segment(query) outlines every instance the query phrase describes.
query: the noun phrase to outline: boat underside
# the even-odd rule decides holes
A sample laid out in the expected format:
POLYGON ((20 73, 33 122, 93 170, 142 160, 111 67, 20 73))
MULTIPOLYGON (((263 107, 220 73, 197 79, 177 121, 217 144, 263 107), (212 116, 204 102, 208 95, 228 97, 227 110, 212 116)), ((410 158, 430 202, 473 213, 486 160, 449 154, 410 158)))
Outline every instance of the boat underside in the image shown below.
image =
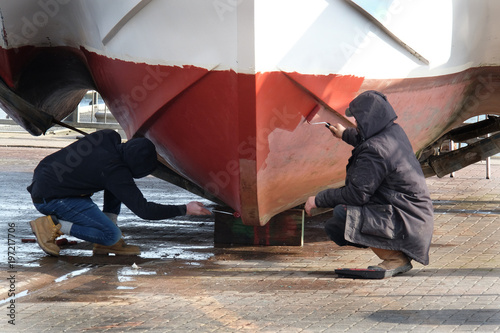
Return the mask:
MULTIPOLYGON (((471 68, 459 73, 428 78, 369 80, 354 76, 336 75, 307 75, 277 71, 252 75, 226 71, 208 70, 192 66, 172 67, 134 63, 108 58, 84 49, 74 50, 66 48, 23 48, 2 52, 12 69, 23 68, 16 76, 2 68, 1 75, 7 87, 21 99, 57 119, 62 118, 72 112, 87 89, 97 89, 129 137, 144 136, 153 141, 163 162, 184 178, 202 188, 207 196, 214 196, 241 214, 244 222, 250 225, 264 225, 276 214, 301 204, 310 196, 325 188, 342 186, 345 168, 352 147, 336 139, 322 126, 311 125, 304 119, 313 111, 315 121, 339 122, 347 126, 354 126, 343 114, 348 104, 359 92, 371 89, 383 91, 397 112, 398 120, 408 135, 416 152, 423 149, 447 131, 475 115, 499 113, 496 106, 500 104, 500 67, 471 68), (31 58, 26 66, 16 60, 31 58)), ((42 134, 48 127, 44 123, 39 127, 18 111, 8 99, 2 98, 2 106, 34 135, 42 134)))
POLYGON ((492 0, 465 1, 461 0, 413 2, 409 0, 381 2, 373 9, 374 3, 357 0, 314 0, 289 2, 284 0, 220 1, 189 0, 159 1, 140 0, 122 1, 73 0, 15 1, 0 0, 2 38, 0 42, 0 106, 32 135, 39 135, 72 112, 89 89, 97 90, 129 138, 143 136, 152 140, 171 179, 238 212, 246 225, 262 226, 279 213, 304 203, 308 197, 324 189, 343 185, 345 169, 352 147, 337 139, 323 126, 310 125, 305 118, 354 126, 344 112, 350 101, 363 91, 374 89, 385 93, 398 115, 397 122, 404 128, 417 154, 471 116, 500 114, 500 73, 498 23, 490 13, 500 12, 500 2, 492 0))

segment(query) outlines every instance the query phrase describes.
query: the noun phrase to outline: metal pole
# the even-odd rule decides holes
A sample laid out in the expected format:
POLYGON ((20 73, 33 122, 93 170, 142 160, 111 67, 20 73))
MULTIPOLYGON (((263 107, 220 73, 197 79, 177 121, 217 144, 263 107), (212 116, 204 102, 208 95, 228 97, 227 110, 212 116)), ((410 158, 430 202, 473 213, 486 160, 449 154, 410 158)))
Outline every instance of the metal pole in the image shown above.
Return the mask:
MULTIPOLYGON (((489 156, 486 160, 486 179, 490 179, 491 177, 491 169, 490 165, 491 163, 490 158, 489 156)), ((490 137, 490 135, 488 132, 487 137, 490 137)))
MULTIPOLYGON (((450 152, 454 150, 455 144, 453 140, 450 140, 449 144, 449 148, 450 152)), ((452 178, 455 176, 455 172, 453 172, 450 174, 450 178, 451 176, 452 178)))

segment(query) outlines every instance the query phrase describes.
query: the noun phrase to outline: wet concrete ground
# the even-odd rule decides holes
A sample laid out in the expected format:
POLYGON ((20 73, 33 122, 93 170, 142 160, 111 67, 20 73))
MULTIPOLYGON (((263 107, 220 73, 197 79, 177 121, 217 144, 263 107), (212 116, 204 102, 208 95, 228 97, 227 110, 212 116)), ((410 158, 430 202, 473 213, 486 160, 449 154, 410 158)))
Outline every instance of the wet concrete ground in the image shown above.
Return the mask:
MULTIPOLYGON (((484 179, 484 165, 478 164, 458 172, 455 178, 429 178, 428 182, 434 202, 436 226, 431 251, 431 263, 428 267, 416 263, 413 270, 404 275, 384 280, 356 280, 339 278, 332 272, 337 267, 366 267, 379 261, 371 251, 347 247, 341 248, 326 240, 322 227, 323 216, 306 220, 304 247, 213 246, 213 217, 187 218, 183 217, 162 221, 143 221, 124 208, 119 223, 128 243, 141 246, 141 256, 125 257, 92 256, 91 244, 65 236, 69 240, 78 242, 62 250, 59 258, 47 256, 36 243, 22 242, 33 238, 28 222, 40 216, 31 204, 26 187, 30 183, 31 172, 41 158, 56 149, 30 148, 33 144, 18 144, 12 148, 12 139, 0 138, 0 180, 2 184, 0 222, 0 265, 2 272, 0 287, 0 332, 238 332, 444 332, 475 331, 494 332, 500 329, 500 165, 494 164, 491 181, 484 179), (15 245, 15 253, 9 266, 9 234, 15 245), (14 291, 17 297, 8 299, 9 290, 14 291)), ((149 200, 165 203, 185 203, 192 200, 207 202, 153 177, 148 177, 137 182, 149 200)), ((53 146, 65 145, 72 138, 66 138, 53 146)), ((102 203, 102 196, 95 195, 95 200, 102 203)))

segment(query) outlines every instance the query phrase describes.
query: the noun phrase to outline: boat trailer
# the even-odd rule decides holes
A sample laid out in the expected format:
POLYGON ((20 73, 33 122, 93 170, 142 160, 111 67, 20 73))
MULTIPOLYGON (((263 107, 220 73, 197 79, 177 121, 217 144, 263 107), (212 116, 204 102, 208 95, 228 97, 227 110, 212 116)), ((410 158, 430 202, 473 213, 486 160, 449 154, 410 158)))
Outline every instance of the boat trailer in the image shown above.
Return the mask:
POLYGON ((500 153, 500 117, 494 116, 488 116, 485 120, 461 126, 450 131, 445 134, 421 152, 419 158, 425 177, 437 176, 442 177, 449 174, 499 153, 500 153), (449 147, 455 143, 463 143, 468 144, 464 147, 455 150, 445 149, 442 147, 449 147))

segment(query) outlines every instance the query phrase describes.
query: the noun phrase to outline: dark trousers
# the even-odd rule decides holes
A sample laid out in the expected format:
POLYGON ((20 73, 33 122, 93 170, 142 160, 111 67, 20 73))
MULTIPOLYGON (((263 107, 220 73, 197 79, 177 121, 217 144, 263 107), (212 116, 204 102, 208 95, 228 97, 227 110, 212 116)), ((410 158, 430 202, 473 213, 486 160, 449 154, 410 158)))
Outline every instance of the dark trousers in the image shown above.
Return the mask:
POLYGON ((368 248, 365 246, 361 245, 350 242, 346 240, 344 236, 346 227, 347 209, 346 205, 337 205, 333 211, 333 217, 326 221, 325 226, 325 232, 333 242, 340 246, 352 246, 360 248, 368 248))

